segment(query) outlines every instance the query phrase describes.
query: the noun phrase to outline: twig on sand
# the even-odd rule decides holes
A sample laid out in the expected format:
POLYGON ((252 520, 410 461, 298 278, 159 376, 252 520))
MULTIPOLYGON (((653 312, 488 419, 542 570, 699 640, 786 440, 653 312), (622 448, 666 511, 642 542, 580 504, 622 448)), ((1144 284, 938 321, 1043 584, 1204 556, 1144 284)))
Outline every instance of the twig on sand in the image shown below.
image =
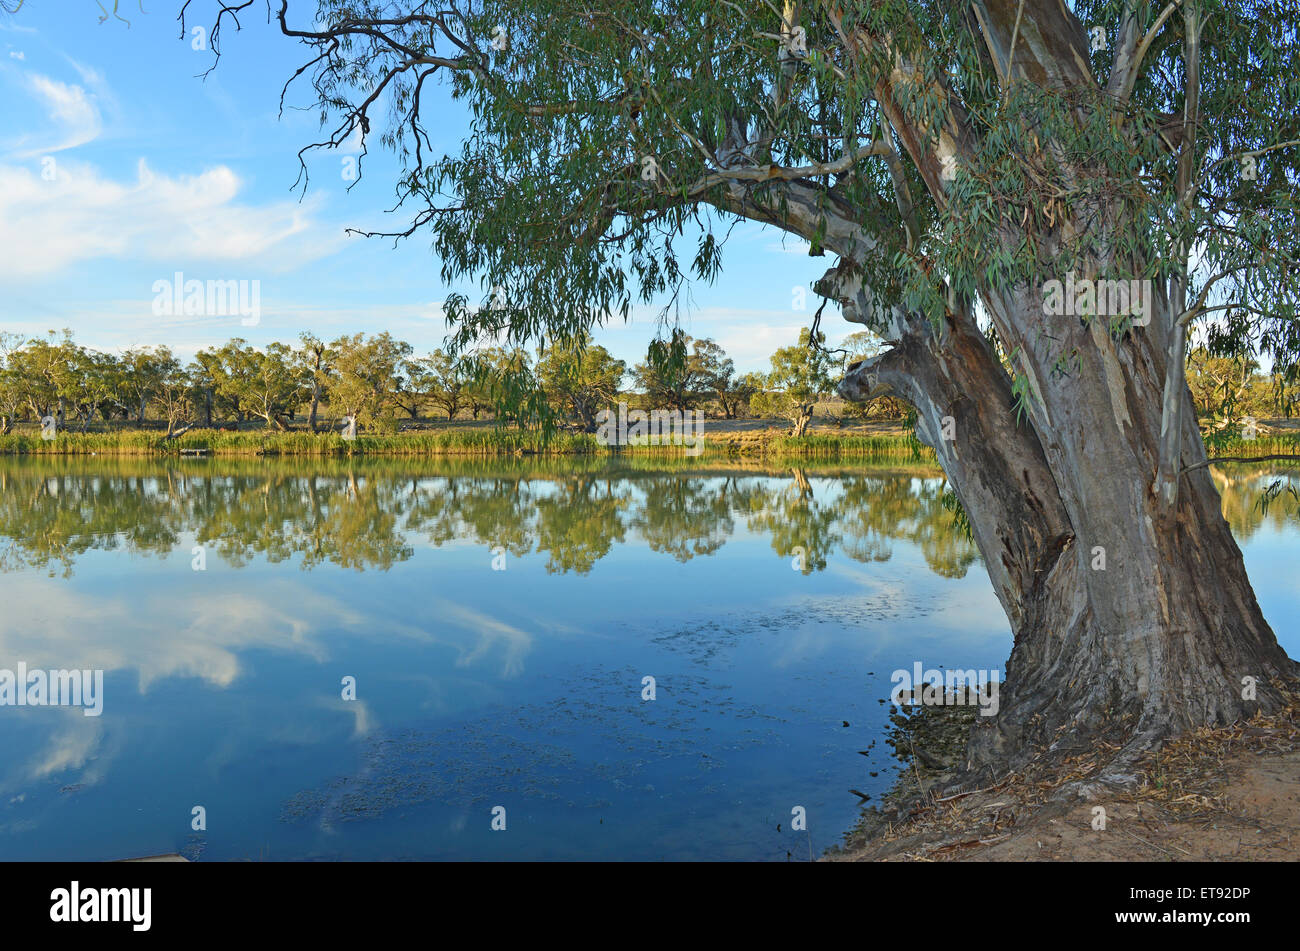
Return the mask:
POLYGON ((961 792, 945 797, 935 797, 933 801, 936 803, 945 803, 967 796, 998 789, 1002 784, 961 792))
MULTIPOLYGON (((1127 835, 1151 847, 1168 854, 1172 854, 1165 849, 1141 837, 1122 829, 1121 830, 1127 835)), ((1191 856, 1191 853, 1187 852, 1172 843, 1168 843, 1185 855, 1191 856)))

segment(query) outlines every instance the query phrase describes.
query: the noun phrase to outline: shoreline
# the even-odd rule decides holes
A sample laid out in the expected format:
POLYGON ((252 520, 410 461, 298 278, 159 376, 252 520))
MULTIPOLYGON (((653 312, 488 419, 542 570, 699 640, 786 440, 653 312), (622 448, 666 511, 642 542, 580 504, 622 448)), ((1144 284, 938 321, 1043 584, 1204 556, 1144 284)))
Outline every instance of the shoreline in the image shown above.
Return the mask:
POLYGON ((378 435, 360 435, 348 441, 336 433, 190 430, 176 437, 146 430, 125 430, 116 432, 62 433, 48 441, 37 433, 0 435, 0 455, 23 456, 117 455, 124 456, 290 456, 341 457, 364 456, 567 456, 652 457, 694 459, 740 457, 805 456, 879 458, 934 463, 934 452, 902 432, 859 432, 815 431, 797 438, 778 430, 724 432, 702 437, 696 446, 660 445, 606 446, 594 434, 557 432, 548 439, 537 431, 467 427, 378 435))
POLYGON ((1300 850, 1300 801, 1293 791, 1300 786, 1300 698, 1297 694, 1285 711, 1184 734, 1143 755, 1134 765, 1132 784, 1120 788, 1096 781, 1117 749, 1103 743, 1065 758, 984 780, 972 790, 953 785, 964 753, 970 718, 966 707, 924 707, 920 714, 897 719, 889 742, 912 751, 923 742, 924 757, 901 756, 900 774, 880 805, 866 809, 841 843, 824 851, 823 861, 1294 861, 1300 850))
MULTIPOLYGON (((779 428, 724 428, 714 434, 701 436, 697 446, 665 445, 603 446, 592 433, 555 432, 549 440, 537 431, 483 427, 455 426, 390 434, 360 435, 350 441, 333 432, 243 430, 192 429, 173 437, 145 429, 82 433, 66 431, 48 440, 37 432, 0 434, 0 456, 225 456, 346 457, 369 456, 445 457, 574 456, 647 457, 711 460, 730 458, 835 458, 937 464, 935 453, 909 433, 893 428, 856 428, 851 430, 822 426, 796 438, 779 428)), ((1210 447, 1209 458, 1235 459, 1300 453, 1300 434, 1289 431, 1249 440, 1218 440, 1210 447)))

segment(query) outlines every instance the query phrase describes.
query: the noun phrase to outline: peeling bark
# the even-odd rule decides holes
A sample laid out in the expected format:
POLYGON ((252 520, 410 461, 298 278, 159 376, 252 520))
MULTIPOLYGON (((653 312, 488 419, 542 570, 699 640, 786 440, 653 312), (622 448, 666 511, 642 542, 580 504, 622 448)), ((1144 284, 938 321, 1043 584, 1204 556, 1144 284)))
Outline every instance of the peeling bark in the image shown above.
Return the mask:
MULTIPOLYGON (((892 349, 851 368, 839 392, 852 401, 892 392, 917 407, 919 438, 933 447, 962 504, 1015 638, 996 717, 976 724, 966 766, 1013 767, 1037 755, 1069 752, 1072 743, 1113 733, 1127 744, 1115 767, 1118 776, 1127 757, 1187 728, 1228 722, 1281 706, 1283 689, 1300 671, 1281 649, 1259 608, 1207 469, 1186 472, 1174 520, 1162 531, 1159 500, 1153 491, 1164 367, 1160 350, 1146 337, 1131 335, 1118 345, 1082 324, 1064 335, 1079 342, 1083 368, 1069 378, 1037 368, 1043 404, 1017 425, 1008 381, 985 341, 960 315, 951 315, 938 335, 921 319, 894 315, 892 349), (1257 680, 1256 700, 1242 699, 1245 677, 1257 680), (1083 386, 1081 381, 1110 379, 1115 386, 1083 386)), ((1204 451, 1188 412, 1183 445, 1198 447, 1183 462, 1204 461, 1204 451)), ((1004 307, 1032 308, 1032 300, 1001 301, 1004 307)), ((1015 321, 1042 316, 1021 313, 1015 321)))

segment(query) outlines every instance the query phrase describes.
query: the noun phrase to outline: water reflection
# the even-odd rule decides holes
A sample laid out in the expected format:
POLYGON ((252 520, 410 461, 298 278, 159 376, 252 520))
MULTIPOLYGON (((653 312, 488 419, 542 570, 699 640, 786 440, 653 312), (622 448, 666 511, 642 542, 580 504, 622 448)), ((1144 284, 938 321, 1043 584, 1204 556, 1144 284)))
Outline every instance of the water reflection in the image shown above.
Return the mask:
POLYGON ((1268 486, 1279 480, 1285 485, 1300 487, 1300 473, 1295 470, 1248 464, 1232 464, 1211 469, 1211 475, 1222 498, 1222 511, 1239 544, 1248 541, 1264 527, 1279 531, 1300 520, 1300 513, 1289 495, 1283 494, 1270 505, 1261 505, 1261 500, 1268 486))
POLYGON ((162 555, 177 549, 183 533, 230 566, 291 561, 308 570, 324 563, 355 570, 386 570, 413 556, 412 543, 422 540, 436 546, 468 540, 513 556, 544 555, 548 572, 585 575, 617 546, 634 540, 681 563, 717 553, 741 527, 767 536, 775 555, 797 559, 804 574, 823 571, 835 550, 860 562, 889 560, 893 541, 905 539, 919 546, 932 569, 947 577, 962 577, 979 556, 941 500, 946 486, 937 470, 844 470, 832 467, 781 469, 726 467, 657 470, 621 462, 582 460, 491 463, 480 461, 199 460, 182 462, 133 459, 0 460, 0 536, 8 542, 0 556, 0 570, 40 568, 69 577, 77 560, 88 552, 122 550, 138 555, 162 555))
MULTIPOLYGON (((0 764, 0 858, 111 858, 205 847, 204 857, 783 858, 791 848, 789 805, 806 805, 816 841, 797 840, 799 855, 830 844, 857 816, 856 787, 877 795, 889 786, 892 764, 879 738, 887 728, 890 671, 917 661, 996 668, 1011 649, 1005 620, 937 470, 810 465, 800 468, 619 458, 403 460, 58 458, 0 458, 0 664, 106 669, 108 702, 102 719, 60 709, 4 708, 0 764), (224 817, 220 832, 196 846, 188 824, 195 802, 224 817), (492 834, 484 817, 499 802, 511 808, 511 835, 492 834), (339 699, 343 674, 362 685, 358 701, 339 699), (660 698, 642 702, 642 676, 656 676, 660 698), (207 550, 207 572, 190 571, 194 545, 207 550), (511 564, 505 575, 489 569, 498 552, 511 564)), ((1294 617, 1297 514, 1284 496, 1264 513, 1257 500, 1275 476, 1262 467, 1236 467, 1215 474, 1267 615, 1277 623, 1294 617)), ((1296 630, 1278 630, 1293 654, 1296 630)))
MULTIPOLYGON (((741 525, 767 535, 777 556, 800 557, 803 573, 821 572, 834 551, 858 562, 888 561, 895 540, 919 545, 932 571, 959 579, 980 556, 943 502, 946 486, 938 470, 847 470, 829 466, 786 469, 725 467, 685 469, 582 459, 528 461, 436 460, 192 460, 63 457, 0 460, 0 571, 40 568, 69 577, 78 558, 90 551, 125 551, 138 555, 166 554, 177 547, 183 532, 231 566, 243 567, 259 556, 271 563, 294 561, 306 570, 326 563, 354 570, 386 570, 412 556, 411 539, 421 538, 436 546, 467 539, 516 557, 543 553, 549 572, 585 574, 614 548, 633 537, 680 562, 717 553, 741 525)), ((1226 517, 1239 540, 1249 540, 1263 524, 1280 529, 1297 515, 1285 498, 1269 507, 1258 504, 1265 488, 1276 477, 1296 482, 1296 475, 1265 467, 1236 465, 1214 473, 1226 517)))

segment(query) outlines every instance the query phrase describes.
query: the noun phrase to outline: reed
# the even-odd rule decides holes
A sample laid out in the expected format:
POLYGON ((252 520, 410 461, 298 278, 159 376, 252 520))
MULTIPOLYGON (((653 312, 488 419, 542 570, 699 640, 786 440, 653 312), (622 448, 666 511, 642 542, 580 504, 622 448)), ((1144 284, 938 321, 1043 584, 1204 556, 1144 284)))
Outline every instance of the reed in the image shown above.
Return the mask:
MULTIPOLYGON (((617 454, 626 458, 647 457, 690 460, 736 457, 847 460, 935 464, 935 454, 909 434, 849 434, 814 432, 799 438, 771 432, 705 433, 702 444, 694 449, 673 445, 636 445, 612 449, 601 445, 593 434, 555 433, 547 441, 540 432, 520 429, 460 428, 444 430, 362 435, 349 442, 336 433, 193 430, 169 440, 157 431, 61 432, 52 440, 44 440, 37 431, 11 433, 0 437, 0 454, 43 455, 176 455, 185 450, 205 450, 215 455, 346 456, 373 455, 404 456, 594 455, 617 454)), ((1253 457, 1294 453, 1300 457, 1300 435, 1280 434, 1250 440, 1216 437, 1206 442, 1210 457, 1253 457)))

